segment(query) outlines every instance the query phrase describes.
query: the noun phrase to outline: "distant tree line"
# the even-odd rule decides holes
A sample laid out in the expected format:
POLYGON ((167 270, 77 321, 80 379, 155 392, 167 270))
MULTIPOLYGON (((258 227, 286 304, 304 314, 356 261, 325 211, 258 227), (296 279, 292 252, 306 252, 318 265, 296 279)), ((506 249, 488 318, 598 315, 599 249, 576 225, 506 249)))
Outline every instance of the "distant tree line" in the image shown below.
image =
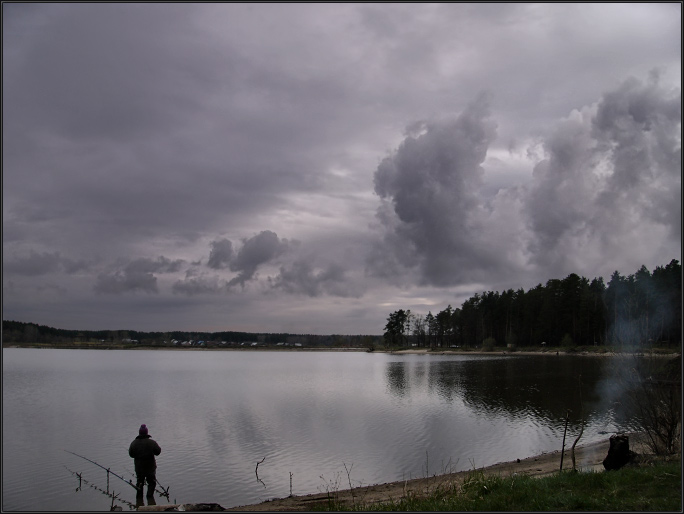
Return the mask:
POLYGON ((77 343, 92 343, 115 344, 136 342, 141 345, 153 345, 170 346, 172 341, 204 341, 208 343, 219 343, 223 342, 239 344, 257 342, 261 345, 270 346, 282 343, 300 344, 304 346, 331 347, 369 347, 380 343, 382 336, 362 335, 322 335, 278 333, 255 333, 231 331, 211 332, 172 331, 168 332, 147 332, 131 330, 106 330, 92 331, 60 329, 31 323, 2 320, 2 343, 72 344, 77 343))
POLYGON ((465 347, 521 345, 530 346, 545 343, 555 346, 600 345, 614 345, 625 347, 646 344, 681 346, 682 303, 681 288, 681 264, 673 259, 668 265, 656 267, 652 274, 644 265, 633 275, 623 276, 615 270, 606 286, 602 277, 590 280, 573 273, 562 279, 552 279, 527 291, 509 289, 501 293, 489 291, 474 295, 455 309, 450 305, 440 312, 423 315, 401 309, 390 314, 385 327, 384 341, 387 346, 409 346, 434 347, 457 346, 465 347))

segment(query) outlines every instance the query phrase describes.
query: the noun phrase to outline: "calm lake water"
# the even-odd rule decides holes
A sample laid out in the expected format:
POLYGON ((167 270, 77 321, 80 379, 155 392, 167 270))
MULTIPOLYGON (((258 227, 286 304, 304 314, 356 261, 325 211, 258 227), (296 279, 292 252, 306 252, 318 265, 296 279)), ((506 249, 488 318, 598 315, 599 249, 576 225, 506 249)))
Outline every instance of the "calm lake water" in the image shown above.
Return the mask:
MULTIPOLYGON (((566 446, 570 446, 579 432, 582 406, 588 421, 580 445, 609 438, 605 433, 627 428, 604 393, 609 387, 606 378, 612 358, 544 355, 441 356, 350 352, 127 351, 27 349, 3 348, 3 449, 2 508, 6 511, 39 510, 108 510, 113 500, 97 489, 107 489, 107 472, 63 450, 75 452, 110 468, 116 474, 134 481, 133 464, 126 450, 143 422, 162 449, 156 474, 162 487, 169 487, 170 501, 157 497, 157 503, 216 502, 227 508, 287 496, 320 492, 348 488, 347 468, 354 486, 374 484, 484 466, 553 451, 561 448, 566 411, 571 410, 566 446)), ((135 502, 135 489, 111 475, 109 487, 124 502, 135 502)), ((116 500, 126 511, 132 506, 116 500)))

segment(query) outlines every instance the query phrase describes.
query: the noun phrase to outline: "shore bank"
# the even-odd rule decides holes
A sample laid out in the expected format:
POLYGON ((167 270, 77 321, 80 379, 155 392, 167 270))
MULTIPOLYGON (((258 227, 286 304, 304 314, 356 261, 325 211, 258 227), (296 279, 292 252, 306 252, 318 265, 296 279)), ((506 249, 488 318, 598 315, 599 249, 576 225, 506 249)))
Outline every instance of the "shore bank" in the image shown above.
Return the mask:
POLYGON ((672 350, 671 352, 662 350, 651 352, 621 352, 599 351, 588 351, 584 350, 574 351, 567 351, 555 348, 540 350, 517 350, 513 351, 501 350, 486 351, 478 350, 435 350, 420 348, 422 349, 411 349, 391 351, 382 351, 378 353, 389 353, 399 355, 417 354, 432 355, 473 355, 490 356, 509 355, 513 356, 517 355, 524 356, 547 355, 566 355, 607 357, 645 355, 651 356, 674 357, 679 356, 680 352, 672 350))
MULTIPOLYGON (((466 477, 475 470, 490 475, 509 476, 515 474, 534 476, 544 476, 556 473, 560 470, 561 453, 560 449, 553 452, 496 464, 442 475, 363 486, 343 490, 274 499, 256 504, 239 506, 225 509, 229 511, 258 512, 290 512, 315 510, 321 506, 327 506, 331 498, 338 504, 350 506, 395 501, 408 495, 423 496, 440 487, 462 484, 466 477)), ((597 442, 577 446, 575 450, 576 468, 582 471, 604 471, 602 463, 608 452, 610 434, 606 434, 605 439, 597 442)), ((642 438, 637 434, 630 434, 630 449, 639 454, 647 453, 642 438)), ((571 443, 566 442, 566 447, 563 457, 563 470, 572 470, 571 443)))

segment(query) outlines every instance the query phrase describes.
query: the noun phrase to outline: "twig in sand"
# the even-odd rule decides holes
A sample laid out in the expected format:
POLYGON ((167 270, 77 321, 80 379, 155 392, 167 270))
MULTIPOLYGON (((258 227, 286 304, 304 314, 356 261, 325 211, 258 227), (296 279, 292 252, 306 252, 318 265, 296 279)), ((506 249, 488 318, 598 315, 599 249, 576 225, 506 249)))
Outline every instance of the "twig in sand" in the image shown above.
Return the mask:
POLYGON ((352 504, 355 508, 356 507, 354 494, 350 476, 351 470, 353 467, 353 462, 349 469, 347 468, 346 463, 342 462, 348 477, 348 481, 350 489, 350 493, 352 497, 352 504))
POLYGON ((265 461, 265 456, 261 461, 257 462, 255 469, 255 473, 257 481, 260 482, 266 489, 266 486, 264 482, 259 478, 258 471, 258 466, 265 461))
POLYGON ((571 448, 572 466, 573 471, 576 471, 575 451, 575 447, 577 443, 581 437, 583 433, 584 424, 583 411, 583 407, 581 391, 581 374, 579 377, 579 387, 580 409, 580 420, 581 425, 580 432, 573 444, 571 448))
POLYGON ((565 426, 562 444, 561 454, 560 467, 560 471, 562 471, 563 463, 564 451, 567 428, 569 417, 570 410, 567 410, 566 415, 565 426))

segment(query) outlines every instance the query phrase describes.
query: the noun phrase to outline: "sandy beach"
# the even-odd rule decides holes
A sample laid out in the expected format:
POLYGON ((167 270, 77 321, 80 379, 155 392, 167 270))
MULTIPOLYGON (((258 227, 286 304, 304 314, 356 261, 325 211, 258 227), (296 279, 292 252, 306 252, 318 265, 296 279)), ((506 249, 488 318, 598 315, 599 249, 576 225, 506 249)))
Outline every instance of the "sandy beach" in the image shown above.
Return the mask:
MULTIPOLYGON (((473 469, 454 473, 388 483, 371 485, 342 490, 275 499, 252 505, 238 506, 226 510, 232 511, 267 512, 308 511, 319 505, 327 505, 329 496, 334 496, 339 503, 350 505, 368 504, 398 500, 407 494, 424 495, 440 487, 462 484, 466 477, 473 469)), ((530 476, 543 476, 558 472, 560 468, 561 452, 560 450, 531 457, 504 462, 481 468, 476 466, 475 469, 491 475, 509 476, 515 474, 522 474, 530 476)), ((576 467, 583 471, 604 471, 602 463, 608 452, 610 434, 606 434, 604 440, 586 445, 578 445, 575 449, 576 467)), ((630 434, 630 449, 639 454, 647 453, 638 435, 630 434)), ((567 441, 563 459, 563 470, 572 469, 572 461, 570 448, 572 441, 567 441)))

